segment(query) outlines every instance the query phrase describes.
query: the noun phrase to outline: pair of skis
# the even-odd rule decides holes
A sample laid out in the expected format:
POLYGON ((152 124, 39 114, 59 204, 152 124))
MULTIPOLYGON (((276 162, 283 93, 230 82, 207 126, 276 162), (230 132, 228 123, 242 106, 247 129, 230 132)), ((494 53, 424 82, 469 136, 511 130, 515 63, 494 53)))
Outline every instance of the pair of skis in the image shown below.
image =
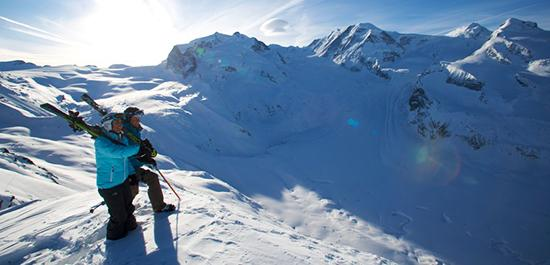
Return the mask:
MULTIPOLYGON (((73 111, 64 112, 55 106, 49 103, 45 103, 40 105, 40 107, 62 118, 68 122, 70 127, 75 131, 84 131, 91 135, 93 139, 103 135, 103 133, 100 127, 96 125, 90 125, 85 122, 82 117, 79 116, 79 112, 73 111)), ((87 103, 94 109, 102 116, 106 116, 109 112, 98 104, 87 94, 83 94, 81 98, 83 101, 87 103)), ((141 144, 141 139, 130 133, 126 133, 129 139, 138 144, 141 144)))
MULTIPOLYGON (((81 100, 85 102, 89 105, 95 110, 103 117, 109 113, 106 109, 102 107, 92 98, 87 94, 86 93, 81 96, 81 100)), ((128 132, 125 132, 125 135, 132 141, 137 144, 141 144, 141 139, 138 137, 128 132)))
POLYGON ((49 103, 44 103, 39 106, 44 109, 62 118, 68 122, 70 127, 75 131, 84 131, 91 135, 93 138, 97 138, 99 136, 103 134, 99 126, 93 126, 88 124, 80 117, 78 112, 74 112, 70 111, 66 113, 62 111, 58 108, 49 103))

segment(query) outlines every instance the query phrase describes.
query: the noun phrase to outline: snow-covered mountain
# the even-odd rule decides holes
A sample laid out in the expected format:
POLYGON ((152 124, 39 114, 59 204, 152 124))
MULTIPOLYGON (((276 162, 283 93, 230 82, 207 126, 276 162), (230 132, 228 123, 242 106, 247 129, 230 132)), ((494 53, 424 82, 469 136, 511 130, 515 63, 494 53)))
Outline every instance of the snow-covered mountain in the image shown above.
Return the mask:
POLYGON ((471 38, 476 39, 486 40, 490 37, 491 33, 491 31, 481 25, 477 23, 471 23, 470 25, 462 27, 460 27, 446 34, 446 36, 453 37, 471 38))
POLYGON ((391 73, 406 71, 418 72, 442 61, 452 61, 463 58, 479 48, 489 34, 487 29, 473 24, 452 37, 442 36, 433 36, 414 34, 405 34, 384 31, 371 24, 361 24, 350 26, 344 30, 335 30, 327 37, 313 41, 309 46, 316 56, 330 58, 336 63, 357 72, 365 69, 385 79, 391 79, 391 73))
MULTIPOLYGON (((475 23, 444 36, 434 36, 388 32, 366 22, 337 30, 303 48, 268 45, 239 33, 230 36, 218 33, 172 48, 165 61, 157 66, 131 67, 119 64, 105 69, 92 66, 58 66, 0 72, 0 159, 1 199, 17 205, 0 212, 0 263, 174 263, 178 262, 224 264, 389 264, 546 264, 550 257, 545 248, 550 239, 548 159, 550 153, 549 90, 550 33, 532 23, 510 18, 492 33, 475 23), (94 186, 93 142, 85 135, 73 133, 64 122, 37 107, 47 101, 62 108, 78 110, 89 122, 98 122, 98 115, 78 98, 85 92, 98 99, 99 103, 118 112, 131 105, 145 109, 145 134, 160 152, 159 164, 183 198, 176 215, 152 215, 144 189, 138 197, 136 215, 141 228, 120 242, 104 242, 105 208, 89 215, 88 208, 100 200, 94 186)), ((165 188, 167 198, 176 198, 165 188)))
POLYGON ((27 62, 20 60, 16 60, 12 61, 0 62, 0 71, 6 71, 21 70, 28 69, 37 68, 38 66, 32 63, 27 62))

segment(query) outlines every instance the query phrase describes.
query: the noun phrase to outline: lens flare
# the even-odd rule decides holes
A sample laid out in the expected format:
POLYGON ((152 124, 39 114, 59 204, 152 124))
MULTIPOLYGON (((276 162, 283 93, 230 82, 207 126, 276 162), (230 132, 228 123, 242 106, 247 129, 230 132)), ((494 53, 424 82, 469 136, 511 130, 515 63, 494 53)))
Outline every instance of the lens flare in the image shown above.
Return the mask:
POLYGON ((359 121, 356 120, 352 118, 350 118, 347 120, 347 124, 352 127, 355 128, 357 128, 359 125, 359 121))
POLYGON ((195 50, 195 54, 199 57, 202 57, 204 55, 205 51, 205 49, 201 47, 197 47, 195 50))
POLYGON ((444 143, 436 141, 419 147, 415 152, 414 157, 415 164, 414 167, 414 178, 418 181, 446 184, 450 183, 460 175, 461 163, 461 159, 456 149, 452 143, 444 143))
POLYGON ((426 146, 422 146, 417 152, 416 156, 416 160, 417 164, 421 164, 427 161, 428 159, 428 149, 426 146))

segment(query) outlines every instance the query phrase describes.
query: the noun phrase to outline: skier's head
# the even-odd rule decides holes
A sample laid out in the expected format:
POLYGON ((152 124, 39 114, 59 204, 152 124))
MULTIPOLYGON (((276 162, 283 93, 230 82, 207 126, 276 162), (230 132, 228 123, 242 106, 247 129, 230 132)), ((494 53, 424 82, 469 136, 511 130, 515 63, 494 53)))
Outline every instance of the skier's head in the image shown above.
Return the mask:
POLYGON ((133 127, 137 128, 141 128, 140 123, 141 116, 143 116, 144 112, 138 108, 136 107, 128 107, 124 112, 126 119, 133 127))
POLYGON ((110 113, 106 115, 101 119, 101 124, 103 128, 107 131, 112 131, 118 133, 122 132, 123 126, 123 120, 125 115, 121 113, 110 113))

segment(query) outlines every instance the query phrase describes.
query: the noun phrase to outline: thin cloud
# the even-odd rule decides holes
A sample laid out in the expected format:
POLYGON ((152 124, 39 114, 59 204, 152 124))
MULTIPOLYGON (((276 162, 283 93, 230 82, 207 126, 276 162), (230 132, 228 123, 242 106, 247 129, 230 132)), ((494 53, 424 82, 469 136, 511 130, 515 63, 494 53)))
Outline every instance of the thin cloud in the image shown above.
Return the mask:
POLYGON ((500 14, 495 15, 487 17, 483 19, 476 21, 479 22, 483 22, 492 20, 500 18, 502 19, 504 16, 512 14, 517 12, 523 10, 539 5, 540 4, 533 4, 531 5, 530 5, 522 7, 512 10, 500 13, 500 14))
POLYGON ((7 27, 8 29, 35 37, 63 44, 72 45, 76 45, 77 43, 70 41, 66 40, 62 37, 53 33, 34 27, 30 25, 26 24, 7 18, 3 16, 0 16, 0 20, 7 22, 16 26, 7 27))
POLYGON ((37 32, 25 29, 18 28, 12 27, 8 27, 8 29, 18 32, 22 33, 35 37, 40 38, 51 41, 69 45, 72 45, 73 43, 66 41, 65 41, 61 39, 37 32))
POLYGON ((0 61, 22 60, 33 63, 41 65, 50 64, 63 63, 57 60, 59 59, 59 54, 37 53, 28 52, 17 50, 13 50, 0 47, 0 61))
POLYGON ((260 29, 263 33, 264 35, 269 36, 279 35, 283 35, 287 33, 289 29, 289 23, 282 19, 274 18, 267 21, 263 24, 261 25, 260 29))
POLYGON ((259 18, 254 22, 249 25, 245 28, 242 30, 245 32, 262 24, 266 21, 275 17, 281 13, 300 4, 304 2, 304 0, 293 0, 286 4, 263 16, 259 18))

